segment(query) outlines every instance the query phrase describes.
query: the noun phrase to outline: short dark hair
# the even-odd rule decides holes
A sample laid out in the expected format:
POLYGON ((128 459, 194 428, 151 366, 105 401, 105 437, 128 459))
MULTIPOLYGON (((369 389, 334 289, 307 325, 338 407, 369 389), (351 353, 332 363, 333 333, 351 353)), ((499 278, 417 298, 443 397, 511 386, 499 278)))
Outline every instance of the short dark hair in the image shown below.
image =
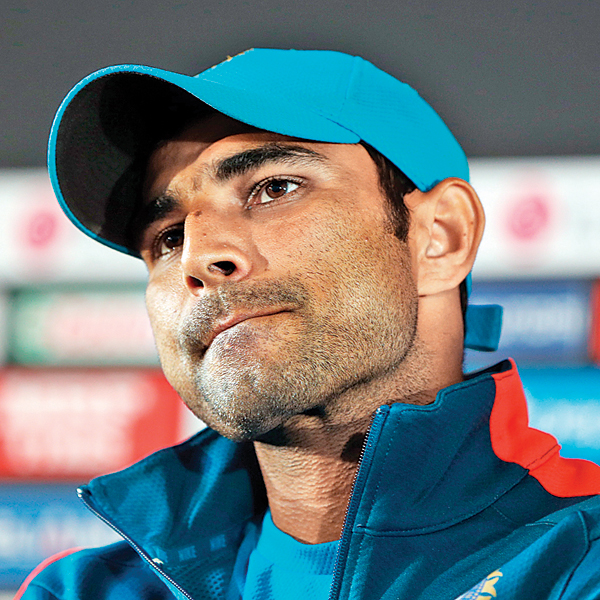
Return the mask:
MULTIPOLYGON (((410 223, 410 213, 404 201, 405 196, 417 189, 415 184, 393 163, 382 154, 365 142, 360 143, 367 150, 377 169, 379 180, 379 185, 389 203, 389 207, 395 234, 402 241, 407 241, 410 223)), ((459 287, 460 301, 464 324, 468 298, 466 281, 462 281, 459 287)))
POLYGON ((379 185, 389 203, 389 208, 393 223, 395 234, 401 241, 406 241, 408 236, 410 221, 410 214, 404 202, 404 197, 416 189, 416 185, 393 163, 382 154, 365 142, 360 142, 369 154, 376 166, 379 178, 379 185))

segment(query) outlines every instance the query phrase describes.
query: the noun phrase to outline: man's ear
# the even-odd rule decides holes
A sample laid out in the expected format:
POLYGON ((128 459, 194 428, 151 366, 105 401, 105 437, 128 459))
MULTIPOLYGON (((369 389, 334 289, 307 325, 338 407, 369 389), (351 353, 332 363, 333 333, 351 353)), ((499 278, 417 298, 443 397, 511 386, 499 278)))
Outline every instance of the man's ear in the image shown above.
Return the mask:
POLYGON ((476 193, 469 183, 459 178, 450 178, 442 181, 428 192, 415 191, 405 197, 405 202, 411 214, 409 239, 419 296, 427 296, 441 293, 457 287, 471 270, 484 229, 485 217, 481 203, 476 193))

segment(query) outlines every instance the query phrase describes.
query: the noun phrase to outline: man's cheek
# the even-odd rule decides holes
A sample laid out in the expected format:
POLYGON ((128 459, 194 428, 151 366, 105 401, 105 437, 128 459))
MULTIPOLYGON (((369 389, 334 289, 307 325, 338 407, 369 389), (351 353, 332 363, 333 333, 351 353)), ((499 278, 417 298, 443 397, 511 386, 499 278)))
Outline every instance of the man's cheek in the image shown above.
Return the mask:
MULTIPOLYGON (((150 322, 158 350, 162 357, 162 353, 166 351, 168 346, 173 346, 176 334, 176 305, 171 294, 163 292, 160 293, 155 290, 149 290, 146 295, 146 304, 150 322)), ((172 347, 171 351, 175 350, 172 347)))

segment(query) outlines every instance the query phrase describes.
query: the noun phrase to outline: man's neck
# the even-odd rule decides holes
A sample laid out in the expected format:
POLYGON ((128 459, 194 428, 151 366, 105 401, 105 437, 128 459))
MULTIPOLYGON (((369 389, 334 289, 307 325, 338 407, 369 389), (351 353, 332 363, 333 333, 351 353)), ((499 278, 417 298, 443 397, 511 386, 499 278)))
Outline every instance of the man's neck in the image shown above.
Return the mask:
POLYGON ((326 417, 302 415, 294 420, 299 422, 287 427, 275 444, 271 441, 255 442, 255 448, 265 483, 273 520, 278 528, 302 542, 310 544, 333 541, 340 537, 346 505, 350 494, 363 442, 369 426, 370 418, 340 427, 328 422, 326 417))
POLYGON ((312 544, 333 541, 339 539, 362 448, 373 414, 380 405, 396 402, 427 404, 433 401, 439 389, 460 381, 463 372, 454 370, 441 377, 414 371, 410 370, 409 381, 402 377, 391 377, 386 380, 349 390, 328 405, 334 407, 294 417, 283 426, 254 444, 265 483, 273 520, 278 528, 300 541, 312 544))

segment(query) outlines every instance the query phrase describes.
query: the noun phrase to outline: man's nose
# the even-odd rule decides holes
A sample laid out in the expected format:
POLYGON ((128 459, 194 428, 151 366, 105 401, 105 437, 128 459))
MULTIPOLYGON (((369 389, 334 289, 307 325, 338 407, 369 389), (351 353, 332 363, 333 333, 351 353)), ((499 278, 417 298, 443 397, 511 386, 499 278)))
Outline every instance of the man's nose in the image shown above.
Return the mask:
POLYGON ((186 218, 184 232, 184 240, 181 259, 184 282, 192 293, 204 292, 211 288, 215 288, 226 282, 235 282, 243 280, 262 268, 266 262, 254 244, 246 226, 238 221, 223 216, 219 218, 214 213, 210 215, 204 214, 199 215, 191 214, 186 218))

